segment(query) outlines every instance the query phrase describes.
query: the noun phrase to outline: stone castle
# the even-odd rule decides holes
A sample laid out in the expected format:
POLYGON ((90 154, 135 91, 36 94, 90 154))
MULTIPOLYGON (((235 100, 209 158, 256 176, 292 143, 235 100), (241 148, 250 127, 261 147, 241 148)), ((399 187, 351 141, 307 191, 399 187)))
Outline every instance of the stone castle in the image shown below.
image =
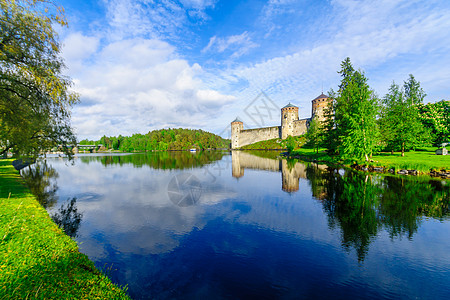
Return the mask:
POLYGON ((251 129, 243 129, 243 122, 237 118, 231 122, 231 149, 237 149, 243 146, 266 140, 278 138, 285 139, 289 136, 299 136, 305 134, 309 126, 309 122, 314 118, 316 118, 320 121, 324 121, 324 110, 327 106, 330 100, 328 96, 322 93, 321 95, 312 100, 312 111, 311 118, 299 119, 298 112, 299 108, 290 103, 281 109, 281 126, 277 126, 251 129))

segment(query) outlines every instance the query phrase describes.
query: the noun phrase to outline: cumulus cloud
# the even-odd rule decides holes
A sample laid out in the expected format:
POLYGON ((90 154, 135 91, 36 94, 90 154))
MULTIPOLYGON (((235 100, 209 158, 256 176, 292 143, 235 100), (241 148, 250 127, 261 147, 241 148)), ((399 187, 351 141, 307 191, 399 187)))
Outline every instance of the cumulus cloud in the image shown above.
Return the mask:
POLYGON ((225 105, 236 98, 207 88, 197 76, 203 69, 197 64, 190 65, 187 61, 177 57, 172 46, 162 41, 137 38, 113 42, 105 46, 91 58, 92 63, 88 69, 73 74, 76 83, 75 88, 81 95, 81 104, 74 109, 73 124, 80 135, 97 138, 103 135, 130 135, 134 133, 145 133, 150 130, 165 127, 201 127, 225 105))
POLYGON ((99 46, 99 38, 91 36, 86 36, 81 33, 77 32, 68 35, 65 39, 62 50, 63 54, 67 64, 70 65, 72 72, 78 72, 82 67, 83 61, 90 57, 90 56, 96 52, 99 46))
POLYGON ((325 93, 338 84, 340 63, 348 55, 356 67, 365 70, 370 85, 382 95, 393 80, 400 82, 413 72, 431 98, 438 100, 449 96, 445 94, 450 74, 446 67, 450 62, 450 18, 450 6, 438 1, 417 1, 395 0, 368 1, 334 0, 327 5, 306 5, 302 1, 284 0, 271 0, 262 6, 253 25, 244 26, 240 34, 230 34, 232 30, 210 31, 200 38, 198 29, 207 16, 191 16, 191 11, 203 14, 216 8, 216 1, 208 0, 159 1, 121 0, 104 0, 107 11, 104 30, 93 34, 73 32, 66 37, 63 54, 69 66, 69 72, 75 82, 75 88, 81 95, 82 103, 74 109, 73 123, 81 136, 96 138, 102 135, 129 134, 164 127, 199 127, 219 133, 238 115, 245 118, 243 111, 262 90, 280 107, 290 102, 300 106, 300 117, 310 117, 311 100, 320 94, 322 85, 325 93), (312 14, 313 18, 303 23, 301 16, 312 14), (201 39, 209 41, 203 49, 198 46, 201 39))

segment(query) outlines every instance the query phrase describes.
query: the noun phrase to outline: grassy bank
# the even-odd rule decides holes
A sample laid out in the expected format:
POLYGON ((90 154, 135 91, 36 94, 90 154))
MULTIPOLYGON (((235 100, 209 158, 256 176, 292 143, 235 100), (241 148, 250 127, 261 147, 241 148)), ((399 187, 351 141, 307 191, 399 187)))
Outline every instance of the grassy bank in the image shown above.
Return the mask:
POLYGON ((19 174, 11 165, 11 160, 0 160, 0 299, 129 299, 125 292, 112 283, 107 277, 96 269, 93 263, 83 254, 79 252, 76 243, 61 230, 51 219, 46 211, 37 201, 24 184, 19 174))
MULTIPOLYGON (((415 151, 406 152, 403 158, 399 152, 390 153, 377 153, 371 158, 372 162, 357 161, 358 165, 366 164, 369 166, 389 168, 412 170, 416 170, 426 174, 429 174, 430 169, 439 170, 450 170, 450 155, 445 156, 439 155, 435 155, 435 148, 428 148, 415 151)), ((335 157, 330 156, 321 148, 318 154, 312 149, 304 148, 300 148, 293 151, 290 156, 306 160, 314 160, 332 163, 337 163, 349 166, 355 161, 350 160, 339 160, 335 157)))
MULTIPOLYGON (((286 143, 288 142, 286 140, 276 139, 269 139, 271 140, 267 140, 258 142, 240 147, 241 150, 285 150, 287 147, 286 143)), ((294 137, 294 140, 299 148, 301 146, 305 143, 305 138, 302 136, 298 136, 300 137, 294 137)))

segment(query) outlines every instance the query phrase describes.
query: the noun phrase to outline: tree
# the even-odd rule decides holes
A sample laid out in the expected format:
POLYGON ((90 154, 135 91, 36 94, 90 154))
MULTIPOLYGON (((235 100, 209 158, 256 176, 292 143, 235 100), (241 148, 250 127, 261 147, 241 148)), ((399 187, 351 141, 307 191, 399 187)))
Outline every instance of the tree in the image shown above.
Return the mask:
POLYGON ((294 152, 292 151, 296 148, 297 144, 296 139, 290 135, 286 138, 286 148, 289 153, 294 152))
POLYGON ((323 131, 321 122, 316 118, 313 118, 309 125, 308 131, 305 135, 306 141, 307 139, 307 144, 315 149, 318 154, 319 145, 320 146, 321 145, 323 136, 323 131))
POLYGON ((400 150, 403 157, 406 150, 412 149, 427 142, 428 138, 428 134, 421 122, 419 115, 419 106, 423 101, 425 94, 422 88, 420 88, 420 83, 415 80, 414 76, 410 74, 408 80, 404 82, 403 89, 393 82, 388 92, 382 101, 382 115, 380 122, 387 148, 392 151, 396 150, 400 150))
POLYGON ((443 143, 450 141, 450 101, 445 101, 443 100, 435 103, 421 104, 418 105, 419 112, 419 116, 423 125, 431 131, 434 145, 439 146, 443 143))
MULTIPOLYGON (((324 110, 324 120, 322 126, 323 130, 322 131, 321 146, 327 149, 328 153, 333 154, 337 154, 338 138, 338 134, 335 119, 335 113, 336 99, 331 98, 327 106, 324 110)), ((332 90, 329 94, 331 95, 334 94, 332 90)))
POLYGON ((71 81, 62 74, 64 64, 62 59, 59 55, 61 50, 58 36, 53 27, 54 23, 64 26, 66 25, 61 9, 46 0, 1 0, 0 5, 1 9, 0 18, 0 155, 12 150, 17 156, 27 156, 36 157, 42 151, 58 146, 70 155, 68 147, 76 143, 76 139, 70 124, 71 107, 78 101, 78 96, 70 91, 71 81))
POLYGON ((376 147, 378 140, 378 130, 376 122, 376 117, 378 113, 377 100, 374 92, 370 89, 365 76, 361 71, 355 71, 348 57, 341 64, 341 69, 340 73, 342 78, 337 93, 331 91, 331 98, 335 99, 334 109, 335 135, 337 150, 340 156, 346 158, 355 158, 359 159, 363 158, 367 161, 376 147))

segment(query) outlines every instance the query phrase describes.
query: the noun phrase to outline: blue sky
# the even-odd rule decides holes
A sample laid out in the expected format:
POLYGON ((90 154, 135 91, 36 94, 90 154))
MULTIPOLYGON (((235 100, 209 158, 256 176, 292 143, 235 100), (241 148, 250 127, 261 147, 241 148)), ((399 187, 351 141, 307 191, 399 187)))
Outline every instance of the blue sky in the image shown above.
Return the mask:
POLYGON ((65 8, 70 27, 60 29, 60 36, 64 45, 62 54, 68 67, 66 72, 74 81, 73 89, 80 94, 81 103, 74 107, 72 120, 80 139, 86 138, 97 139, 104 135, 129 135, 167 127, 200 128, 227 137, 229 123, 238 115, 248 127, 279 125, 279 108, 290 102, 298 106, 300 118, 310 117, 311 99, 338 86, 340 62, 348 56, 355 67, 364 71, 369 80, 369 84, 382 98, 393 81, 401 84, 411 72, 419 81, 427 94, 426 103, 450 98, 450 1, 379 0, 375 1, 332 0, 265 0, 236 1, 232 0, 60 0, 60 4, 65 8), (274 111, 263 110, 267 103, 274 111), (263 91, 268 98, 257 98, 263 91), (254 118, 256 112, 262 113, 258 118, 254 118))

